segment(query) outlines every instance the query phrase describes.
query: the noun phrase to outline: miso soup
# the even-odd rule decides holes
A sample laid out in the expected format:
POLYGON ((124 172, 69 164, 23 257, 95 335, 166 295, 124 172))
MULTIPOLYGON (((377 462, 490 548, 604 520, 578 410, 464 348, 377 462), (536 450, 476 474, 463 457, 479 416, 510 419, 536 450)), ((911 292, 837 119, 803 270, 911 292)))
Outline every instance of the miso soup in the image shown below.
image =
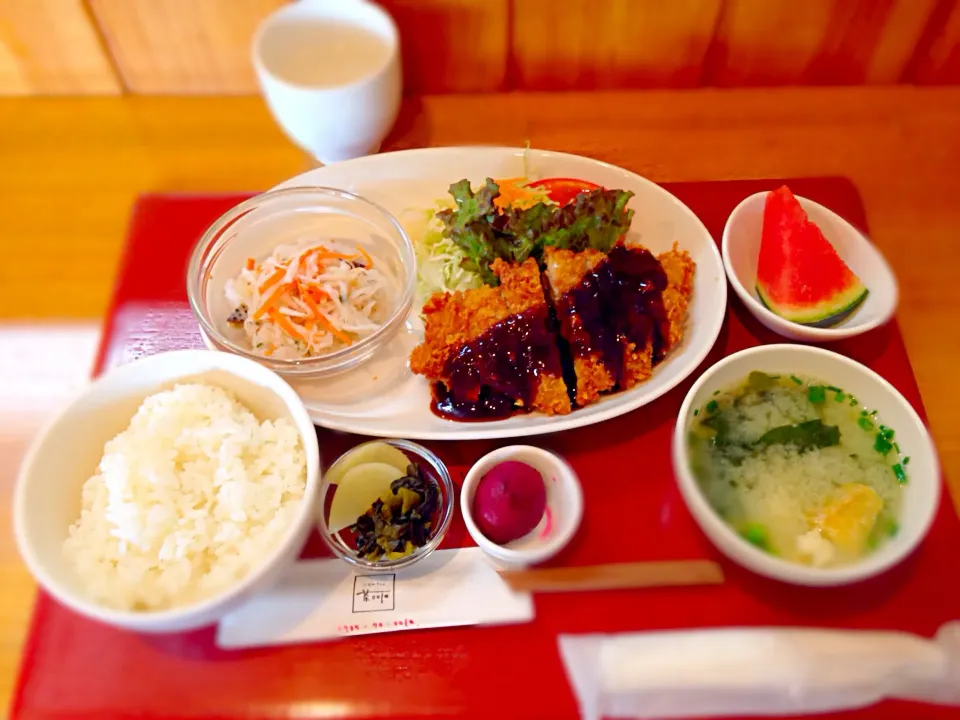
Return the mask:
POLYGON ((898 445, 894 430, 884 425, 876 412, 842 389, 820 380, 793 375, 772 375, 754 371, 745 380, 718 392, 696 411, 689 435, 689 450, 693 471, 710 505, 744 538, 770 553, 798 563, 822 567, 844 565, 863 557, 897 532, 902 486, 908 481, 909 459, 898 445))

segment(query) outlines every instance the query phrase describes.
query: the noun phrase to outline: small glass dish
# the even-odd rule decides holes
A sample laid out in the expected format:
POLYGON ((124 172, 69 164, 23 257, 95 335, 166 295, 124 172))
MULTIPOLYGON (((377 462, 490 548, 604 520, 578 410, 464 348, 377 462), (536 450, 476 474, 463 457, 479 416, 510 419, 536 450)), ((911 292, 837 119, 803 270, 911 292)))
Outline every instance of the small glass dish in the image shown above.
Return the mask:
POLYGON ((416 279, 416 262, 412 242, 399 222, 379 205, 346 191, 321 187, 295 187, 266 192, 242 202, 224 214, 208 228, 193 250, 187 273, 187 293, 191 308, 198 321, 204 341, 211 349, 229 352, 254 360, 289 379, 304 379, 326 377, 349 370, 368 360, 388 344, 404 324, 412 305, 416 279), (227 321, 233 309, 225 294, 226 282, 239 274, 248 258, 261 259, 271 254, 277 245, 305 239, 320 239, 333 238, 341 245, 354 245, 372 258, 394 282, 391 311, 379 329, 349 346, 320 356, 293 359, 270 357, 254 351, 242 329, 232 328, 227 321))
POLYGON ((381 439, 360 444, 340 456, 321 478, 318 500, 317 524, 320 535, 327 546, 336 556, 358 569, 371 572, 390 572, 410 566, 431 554, 441 543, 450 526, 455 506, 455 489, 447 467, 439 457, 423 446, 406 440, 396 439, 381 439), (335 486, 330 484, 328 480, 339 463, 359 449, 375 443, 384 443, 398 449, 421 468, 425 475, 436 483, 440 494, 437 513, 434 522, 435 529, 428 542, 405 557, 389 560, 370 561, 363 557, 358 557, 356 551, 343 536, 349 531, 331 532, 328 526, 328 516, 335 486))

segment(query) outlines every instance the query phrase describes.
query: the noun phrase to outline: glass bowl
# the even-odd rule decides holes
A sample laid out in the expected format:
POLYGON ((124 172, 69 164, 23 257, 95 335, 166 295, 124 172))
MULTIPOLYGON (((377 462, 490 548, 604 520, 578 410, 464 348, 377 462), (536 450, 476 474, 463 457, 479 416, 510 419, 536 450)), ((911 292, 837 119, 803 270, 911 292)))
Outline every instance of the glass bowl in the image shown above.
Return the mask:
POLYGON ((317 524, 320 535, 325 543, 336 556, 358 569, 371 572, 391 572, 410 566, 428 556, 440 545, 450 526, 455 506, 455 489, 449 472, 442 460, 427 448, 409 441, 398 439, 381 439, 360 444, 343 454, 322 476, 318 498, 317 524), (327 480, 338 463, 358 449, 374 443, 388 444, 400 450, 423 469, 426 474, 437 483, 440 495, 434 534, 426 544, 404 557, 392 560, 371 561, 357 555, 355 549, 350 546, 342 536, 344 532, 332 533, 327 524, 327 518, 334 488, 327 480))
POLYGON ((403 325, 412 306, 416 277, 416 263, 412 242, 398 221, 379 205, 346 191, 322 187, 296 187, 266 192, 239 204, 224 214, 208 228, 193 250, 188 269, 187 292, 191 308, 199 323, 204 342, 212 349, 233 353, 256 361, 282 375, 292 379, 327 377, 353 368, 368 360, 391 340, 403 325), (334 238, 341 244, 359 246, 394 280, 392 291, 393 308, 383 325, 373 333, 349 346, 321 356, 295 359, 268 357, 253 351, 243 331, 229 326, 227 319, 233 309, 224 292, 226 281, 237 276, 248 258, 263 259, 279 244, 305 239, 319 239, 334 238))

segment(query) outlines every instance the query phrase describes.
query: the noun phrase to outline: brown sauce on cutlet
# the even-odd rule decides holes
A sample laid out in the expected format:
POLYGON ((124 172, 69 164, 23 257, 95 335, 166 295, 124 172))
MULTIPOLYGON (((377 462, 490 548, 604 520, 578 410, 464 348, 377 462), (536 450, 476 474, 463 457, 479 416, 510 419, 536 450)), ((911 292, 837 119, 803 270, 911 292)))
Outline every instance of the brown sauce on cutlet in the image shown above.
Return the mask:
POLYGON ((555 332, 551 329, 548 306, 544 305, 503 320, 460 348, 446 360, 446 374, 450 383, 434 383, 432 411, 440 417, 461 421, 478 421, 505 418, 520 410, 526 411, 531 408, 541 374, 560 375, 561 370, 555 332))
POLYGON ((623 375, 623 341, 632 342, 640 350, 652 339, 654 364, 663 358, 664 335, 668 329, 668 321, 662 295, 667 286, 667 277, 658 259, 645 248, 628 248, 618 244, 609 253, 607 259, 585 275, 577 286, 567 292, 555 303, 557 315, 562 327, 567 329, 570 353, 576 358, 599 354, 605 366, 619 385, 623 375))
POLYGON ((450 383, 433 383, 433 412, 442 418, 460 421, 483 421, 507 418, 517 412, 527 412, 532 406, 540 375, 564 376, 570 388, 574 386, 570 368, 562 365, 561 355, 584 356, 599 353, 619 385, 623 374, 623 339, 632 342, 642 350, 652 338, 654 364, 663 358, 663 338, 669 326, 661 292, 667 287, 666 275, 658 259, 644 248, 631 249, 618 245, 610 251, 607 259, 585 275, 578 285, 563 295, 555 305, 557 317, 552 318, 548 304, 510 317, 462 346, 446 360, 445 374, 450 383), (561 338, 555 328, 558 320, 563 324, 565 314, 572 316, 566 325, 571 338, 561 338))

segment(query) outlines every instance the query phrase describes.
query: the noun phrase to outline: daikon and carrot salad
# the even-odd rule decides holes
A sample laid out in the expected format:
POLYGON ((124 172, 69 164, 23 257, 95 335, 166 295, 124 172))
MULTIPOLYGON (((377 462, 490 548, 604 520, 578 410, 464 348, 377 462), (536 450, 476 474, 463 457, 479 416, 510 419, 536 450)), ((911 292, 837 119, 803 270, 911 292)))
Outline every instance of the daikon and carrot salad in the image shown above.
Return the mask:
POLYGON ((386 271, 360 245, 334 240, 303 240, 295 243, 278 245, 270 256, 262 260, 249 257, 237 276, 226 283, 225 294, 233 310, 226 320, 231 326, 242 330, 253 351, 266 357, 282 359, 299 359, 326 355, 348 347, 373 334, 389 320, 396 298, 396 279, 386 271))

